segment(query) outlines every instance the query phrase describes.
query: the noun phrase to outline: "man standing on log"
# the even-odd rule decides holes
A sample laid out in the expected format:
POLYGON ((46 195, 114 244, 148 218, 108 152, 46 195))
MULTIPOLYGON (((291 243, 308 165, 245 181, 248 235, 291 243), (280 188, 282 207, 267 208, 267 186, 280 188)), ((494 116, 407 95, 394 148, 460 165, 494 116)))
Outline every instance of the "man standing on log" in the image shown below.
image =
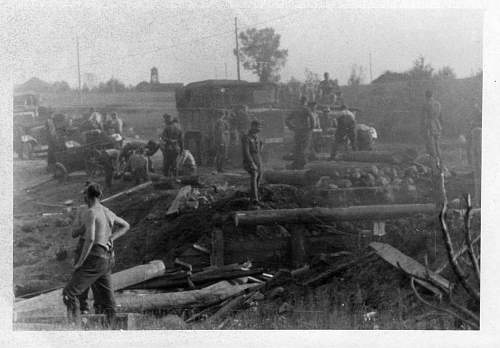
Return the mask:
POLYGON ((303 169, 307 161, 306 158, 306 153, 310 145, 312 131, 314 127, 314 118, 311 111, 307 105, 307 98, 303 97, 301 99, 301 108, 291 113, 285 120, 287 127, 295 133, 294 138, 295 142, 294 155, 294 161, 291 165, 291 169, 303 169))
POLYGON ((262 176, 261 153, 263 144, 258 135, 261 129, 261 124, 259 121, 255 120, 251 122, 250 129, 247 134, 243 136, 242 140, 243 162, 244 169, 250 174, 251 178, 250 187, 252 203, 256 205, 259 201, 258 191, 262 176))
POLYGON ((441 105, 438 101, 434 99, 432 91, 428 90, 425 93, 425 102, 423 106, 422 113, 421 126, 425 139, 426 152, 434 159, 440 159, 440 149, 439 142, 442 130, 442 120, 441 105))
POLYGON ((85 230, 83 237, 84 241, 80 255, 74 266, 74 271, 70 281, 63 290, 63 301, 67 308, 68 316, 71 320, 76 320, 79 315, 79 296, 91 286, 94 297, 94 303, 99 305, 96 309, 97 314, 105 313, 109 323, 115 318, 115 303, 111 280, 111 272, 114 262, 113 242, 125 234, 129 229, 129 224, 100 203, 102 192, 100 185, 96 183, 90 183, 83 192, 85 201, 89 209, 84 214, 83 219, 85 230), (112 233, 113 224, 120 226, 116 232, 112 233))
POLYGON ((177 123, 173 121, 171 115, 167 114, 164 114, 165 128, 161 136, 161 146, 163 154, 163 175, 168 176, 175 175, 176 160, 178 155, 183 149, 183 136, 182 131, 177 123))

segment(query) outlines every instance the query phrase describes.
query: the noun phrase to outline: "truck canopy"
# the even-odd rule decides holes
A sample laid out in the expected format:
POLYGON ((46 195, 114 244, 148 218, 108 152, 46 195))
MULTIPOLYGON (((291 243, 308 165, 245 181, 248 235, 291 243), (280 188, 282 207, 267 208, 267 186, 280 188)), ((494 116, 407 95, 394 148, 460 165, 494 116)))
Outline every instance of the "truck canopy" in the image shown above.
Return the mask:
POLYGON ((178 90, 176 94, 176 100, 177 108, 230 108, 236 105, 246 105, 250 108, 261 107, 272 107, 278 104, 278 86, 273 83, 268 83, 252 82, 232 80, 207 80, 191 83, 178 90))

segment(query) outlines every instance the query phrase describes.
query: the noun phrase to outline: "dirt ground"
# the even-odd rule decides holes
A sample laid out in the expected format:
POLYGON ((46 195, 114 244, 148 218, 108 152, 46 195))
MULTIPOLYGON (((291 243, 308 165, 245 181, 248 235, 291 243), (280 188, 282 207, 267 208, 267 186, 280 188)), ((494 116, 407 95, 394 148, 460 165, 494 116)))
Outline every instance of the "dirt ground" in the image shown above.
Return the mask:
MULTIPOLYGON (((74 173, 64 185, 54 180, 45 172, 45 159, 26 161, 14 159, 14 224, 13 228, 14 250, 14 290, 17 295, 63 286, 72 272, 73 251, 77 242, 71 237, 70 227, 73 213, 67 207, 82 204, 81 190, 87 178, 83 173, 74 173), (67 200, 72 200, 72 205, 64 206, 67 200)), ((288 294, 288 301, 294 304, 295 311, 284 324, 279 316, 267 316, 270 307, 275 313, 277 304, 271 303, 240 315, 228 324, 226 328, 362 328, 373 329, 376 324, 357 318, 363 313, 386 310, 379 315, 392 317, 383 328, 419 328, 415 321, 407 316, 416 315, 415 309, 420 309, 415 302, 405 302, 409 295, 408 278, 379 259, 364 269, 352 269, 332 282, 312 292, 305 293, 301 290, 288 294), (310 317, 315 310, 318 314, 314 325, 306 323, 301 326, 301 321, 310 317), (399 293, 400 302, 394 303, 395 290, 401 286, 404 290, 399 293), (331 310, 325 313, 324 295, 333 300, 328 305, 331 310), (399 318, 398 324, 388 325, 399 318), (348 322, 338 319, 344 316, 348 322)), ((164 213, 174 196, 149 189, 141 192, 140 197, 132 195, 111 203, 109 207, 127 219, 132 225, 131 231, 117 243, 117 270, 155 259, 162 259, 169 265, 174 257, 181 255, 187 245, 203 240, 203 235, 209 235, 210 227, 207 222, 215 212, 248 209, 246 201, 246 174, 239 168, 224 174, 215 174, 212 168, 199 168, 207 186, 225 185, 229 181, 233 188, 224 193, 210 193, 215 202, 209 209, 183 215, 172 221, 163 219, 164 213)), ((399 220, 388 226, 389 243, 423 262, 424 255, 429 255, 430 265, 438 264, 444 254, 442 247, 435 247, 441 242, 436 240, 437 222, 417 219, 399 220)), ((455 198, 472 189, 470 170, 451 141, 443 145, 445 162, 450 171, 460 174, 449 178, 449 199, 455 198)), ((273 208, 282 207, 307 206, 306 193, 291 190, 276 193, 275 188, 264 190, 264 203, 273 208)), ((133 186, 133 183, 117 180, 108 196, 133 186)), ((286 162, 276 159, 266 165, 273 169, 284 168, 286 162)), ((162 159, 160 153, 152 159, 156 168, 160 168, 162 159)), ((379 149, 396 149, 401 145, 380 144, 379 149)), ((451 323, 440 323, 441 328, 452 328, 451 323)), ((341 225, 339 229, 350 229, 349 225, 341 225)), ((269 265, 269 269, 277 270, 277 266, 269 265)))

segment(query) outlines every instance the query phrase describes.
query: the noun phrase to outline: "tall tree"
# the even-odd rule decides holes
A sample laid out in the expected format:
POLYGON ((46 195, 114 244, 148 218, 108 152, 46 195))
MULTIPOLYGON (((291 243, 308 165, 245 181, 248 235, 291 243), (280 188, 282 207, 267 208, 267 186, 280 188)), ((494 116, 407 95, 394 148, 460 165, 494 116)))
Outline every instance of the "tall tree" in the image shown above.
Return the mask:
POLYGON ((348 85, 351 86, 357 86, 363 83, 365 76, 363 67, 355 64, 351 66, 351 72, 349 77, 348 80, 348 85))
POLYGON ((438 70, 438 71, 435 76, 440 79, 455 79, 456 77, 456 75, 454 71, 451 67, 447 66, 445 66, 438 70))
POLYGON ((434 70, 431 65, 426 63, 425 60, 424 56, 419 56, 413 63, 413 67, 408 72, 410 79, 417 80, 419 80, 430 79, 434 70))
POLYGON ((286 62, 288 55, 288 50, 279 48, 280 44, 280 35, 276 33, 273 28, 267 28, 261 29, 251 28, 239 34, 241 46, 239 54, 245 69, 250 70, 259 77, 260 82, 279 81, 279 72, 286 62))

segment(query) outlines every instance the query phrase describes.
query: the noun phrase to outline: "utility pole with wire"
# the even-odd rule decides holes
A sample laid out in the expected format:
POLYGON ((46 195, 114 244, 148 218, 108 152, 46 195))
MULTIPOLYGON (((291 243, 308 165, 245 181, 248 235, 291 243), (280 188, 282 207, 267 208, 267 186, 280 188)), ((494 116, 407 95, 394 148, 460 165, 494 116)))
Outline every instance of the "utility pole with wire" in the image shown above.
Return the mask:
POLYGON ((240 67, 239 48, 238 36, 237 21, 237 17, 235 17, 235 31, 236 49, 237 68, 237 78, 239 82, 240 80, 240 67))
POLYGON ((370 80, 370 84, 373 80, 372 71, 372 55, 370 51, 369 53, 369 64, 370 80))
POLYGON ((79 45, 79 41, 78 36, 76 36, 76 40, 77 56, 77 60, 78 78, 78 88, 80 100, 80 105, 82 102, 82 97, 81 82, 80 63, 80 58, 79 45))

